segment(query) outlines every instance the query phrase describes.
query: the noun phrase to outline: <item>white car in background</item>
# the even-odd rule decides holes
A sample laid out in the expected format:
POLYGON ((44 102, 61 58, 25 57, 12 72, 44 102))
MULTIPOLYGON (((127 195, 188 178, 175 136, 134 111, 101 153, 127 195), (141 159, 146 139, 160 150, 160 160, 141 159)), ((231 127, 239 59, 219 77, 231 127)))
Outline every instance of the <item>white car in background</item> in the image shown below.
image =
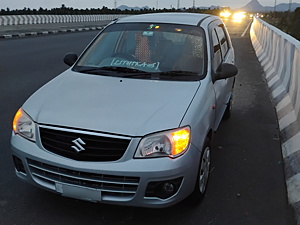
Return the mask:
POLYGON ((72 67, 48 83, 31 96, 18 111, 14 119, 11 143, 15 170, 18 177, 32 184, 68 197, 96 202, 147 207, 166 207, 179 202, 191 194, 200 199, 205 195, 210 169, 211 140, 222 119, 230 116, 232 90, 237 69, 234 65, 234 51, 227 30, 218 16, 184 13, 161 13, 131 16, 114 21, 102 30, 78 59, 76 54, 67 54, 64 61, 72 67))

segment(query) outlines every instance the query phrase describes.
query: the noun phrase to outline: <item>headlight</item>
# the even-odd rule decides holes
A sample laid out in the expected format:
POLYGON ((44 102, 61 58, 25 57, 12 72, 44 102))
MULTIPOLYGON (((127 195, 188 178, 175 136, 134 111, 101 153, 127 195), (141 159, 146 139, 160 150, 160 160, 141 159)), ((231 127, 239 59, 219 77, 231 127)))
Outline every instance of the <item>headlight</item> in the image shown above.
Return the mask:
POLYGON ((190 141, 190 130, 189 126, 184 128, 178 129, 170 131, 167 131, 150 135, 143 138, 140 143, 137 149, 135 156, 136 158, 149 157, 159 157, 166 156, 174 158, 181 155, 188 149, 190 141))
POLYGON ((244 12, 238 12, 233 14, 233 19, 237 20, 241 20, 245 18, 246 18, 246 13, 244 12))
POLYGON ((17 134, 18 134, 30 140, 35 141, 35 124, 31 118, 21 109, 19 109, 16 114, 13 121, 13 129, 16 135, 17 134))

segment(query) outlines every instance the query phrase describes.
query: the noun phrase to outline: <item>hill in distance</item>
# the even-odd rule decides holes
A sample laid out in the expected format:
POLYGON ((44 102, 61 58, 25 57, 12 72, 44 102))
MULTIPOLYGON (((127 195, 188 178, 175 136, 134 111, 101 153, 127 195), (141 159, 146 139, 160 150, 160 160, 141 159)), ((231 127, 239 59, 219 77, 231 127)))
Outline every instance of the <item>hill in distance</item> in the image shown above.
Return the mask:
POLYGON ((248 4, 241 8, 240 10, 252 12, 261 12, 265 11, 265 7, 262 6, 258 1, 259 0, 251 0, 248 4))
POLYGON ((292 7, 289 9, 292 11, 295 11, 296 8, 300 7, 300 4, 296 3, 293 3, 290 5, 288 3, 282 3, 275 6, 277 7, 271 6, 267 6, 265 7, 261 5, 258 1, 259 0, 251 0, 248 4, 238 10, 241 10, 251 12, 267 12, 274 11, 275 8, 277 12, 278 11, 288 11, 290 6, 292 7))
POLYGON ((127 10, 131 11, 132 10, 137 10, 138 11, 142 9, 151 9, 147 6, 140 7, 134 6, 136 7, 130 7, 125 5, 121 5, 118 7, 116 8, 123 11, 127 10))

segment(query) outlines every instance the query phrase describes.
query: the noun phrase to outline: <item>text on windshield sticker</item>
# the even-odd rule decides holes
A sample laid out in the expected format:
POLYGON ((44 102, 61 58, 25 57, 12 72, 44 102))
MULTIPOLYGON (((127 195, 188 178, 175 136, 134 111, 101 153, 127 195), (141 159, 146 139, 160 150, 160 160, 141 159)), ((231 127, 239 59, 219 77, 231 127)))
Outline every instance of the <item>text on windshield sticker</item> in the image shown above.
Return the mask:
POLYGON ((111 63, 111 66, 128 66, 142 68, 147 68, 151 69, 158 70, 160 63, 161 62, 150 63, 134 61, 124 60, 117 59, 113 59, 111 63))

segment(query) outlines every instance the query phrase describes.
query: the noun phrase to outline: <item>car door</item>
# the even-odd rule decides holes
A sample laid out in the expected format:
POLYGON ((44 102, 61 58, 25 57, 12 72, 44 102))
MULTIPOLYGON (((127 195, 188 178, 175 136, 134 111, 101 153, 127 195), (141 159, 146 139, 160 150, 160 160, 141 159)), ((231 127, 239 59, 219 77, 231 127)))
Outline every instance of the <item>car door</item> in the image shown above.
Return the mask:
MULTIPOLYGON (((232 46, 226 29, 221 21, 217 21, 210 25, 210 32, 212 47, 211 45, 212 53, 212 70, 215 74, 222 63, 234 63, 234 55, 232 46)), ((215 122, 214 129, 217 129, 225 111, 228 103, 230 100, 232 93, 233 82, 234 78, 229 78, 227 79, 218 80, 214 82, 214 88, 216 100, 216 117, 215 122)))

